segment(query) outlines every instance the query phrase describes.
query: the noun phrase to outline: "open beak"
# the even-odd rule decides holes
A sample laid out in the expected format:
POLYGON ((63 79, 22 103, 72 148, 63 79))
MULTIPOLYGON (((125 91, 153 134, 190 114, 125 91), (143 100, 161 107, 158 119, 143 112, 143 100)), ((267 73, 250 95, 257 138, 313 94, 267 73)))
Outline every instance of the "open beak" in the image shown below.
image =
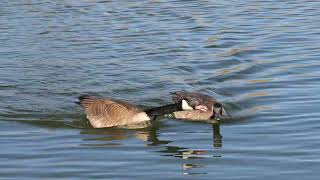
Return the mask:
POLYGON ((199 110, 205 112, 209 109, 205 106, 203 105, 198 105, 194 107, 196 108, 194 109, 199 110))

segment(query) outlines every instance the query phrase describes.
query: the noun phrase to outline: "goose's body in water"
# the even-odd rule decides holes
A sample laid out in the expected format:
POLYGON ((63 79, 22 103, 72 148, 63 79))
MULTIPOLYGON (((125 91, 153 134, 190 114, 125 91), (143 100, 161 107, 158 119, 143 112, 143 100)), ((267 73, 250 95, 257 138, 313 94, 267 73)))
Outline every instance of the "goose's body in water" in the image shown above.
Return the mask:
POLYGON ((205 121, 211 119, 213 119, 219 116, 225 116, 226 114, 225 110, 222 105, 221 103, 220 103, 215 99, 207 95, 201 94, 202 93, 183 91, 172 92, 172 99, 175 104, 183 99, 191 99, 193 102, 198 108, 193 110, 187 111, 176 111, 172 113, 173 117, 177 119, 182 119, 196 121, 205 121))
POLYGON ((91 96, 86 95, 78 97, 79 101, 78 104, 83 108, 88 119, 91 125, 95 128, 116 127, 120 127, 133 126, 139 124, 147 124, 151 121, 155 119, 159 116, 170 114, 176 111, 191 110, 195 108, 199 108, 192 99, 190 101, 188 97, 180 99, 173 104, 152 108, 144 111, 133 104, 124 101, 107 98, 98 98, 91 96))

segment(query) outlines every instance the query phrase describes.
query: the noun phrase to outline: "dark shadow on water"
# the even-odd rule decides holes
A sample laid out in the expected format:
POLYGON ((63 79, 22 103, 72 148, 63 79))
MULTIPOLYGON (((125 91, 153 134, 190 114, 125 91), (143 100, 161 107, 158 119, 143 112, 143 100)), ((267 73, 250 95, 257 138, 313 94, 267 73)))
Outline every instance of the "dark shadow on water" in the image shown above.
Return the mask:
MULTIPOLYGON (((93 135, 93 137, 84 138, 83 140, 89 143, 81 144, 81 146, 108 146, 112 142, 111 144, 115 144, 119 145, 123 143, 115 143, 112 141, 122 141, 127 139, 134 138, 138 139, 146 143, 146 146, 162 146, 165 148, 159 151, 168 156, 181 157, 185 154, 193 154, 198 155, 202 152, 194 151, 190 151, 186 148, 181 147, 177 147, 166 145, 172 142, 168 140, 162 140, 158 138, 158 130, 165 127, 166 125, 160 121, 156 121, 151 124, 152 125, 147 127, 134 129, 120 128, 106 128, 96 129, 91 126, 88 121, 84 115, 79 117, 74 120, 61 120, 55 119, 54 115, 41 119, 14 119, 16 120, 10 119, 6 121, 14 121, 19 123, 26 124, 37 127, 51 129, 79 129, 81 134, 93 135), (100 142, 107 142, 105 144, 100 142), (97 141, 100 143, 95 143, 97 141)), ((220 123, 212 123, 213 147, 216 148, 222 148, 222 136, 220 132, 220 123)), ((223 119, 222 123, 228 122, 229 120, 223 119)), ((200 123, 198 122, 188 122, 191 123, 200 123)))
MULTIPOLYGON (((146 146, 161 146, 166 148, 159 151, 165 154, 178 157, 178 156, 183 155, 183 151, 187 149, 187 148, 171 146, 167 145, 173 141, 167 140, 162 140, 158 138, 158 131, 161 127, 166 126, 160 121, 152 123, 149 127, 138 129, 113 128, 103 128, 99 129, 91 128, 81 128, 80 134, 94 135, 98 135, 98 136, 86 138, 82 140, 87 141, 96 142, 94 141, 103 142, 109 142, 113 141, 124 140, 134 138, 138 139, 146 143, 146 146)), ((222 136, 220 130, 220 122, 212 123, 212 137, 213 148, 222 148, 222 136)), ((190 152, 190 154, 199 154, 199 152, 194 152, 190 152)), ((98 143, 97 146, 101 146, 101 143, 98 143)), ((94 147, 94 144, 89 145, 94 147)))
MULTIPOLYGON (((109 142, 129 139, 134 138, 138 139, 144 142, 146 142, 146 146, 157 146, 170 143, 172 141, 167 141, 159 140, 158 137, 157 133, 158 129, 162 127, 164 125, 160 122, 154 122, 150 126, 142 128, 137 129, 117 128, 100 128, 102 129, 88 128, 82 129, 79 134, 83 134, 95 136, 96 137, 85 138, 82 140, 90 142, 90 146, 94 146, 95 145, 99 146, 103 146, 101 142, 109 143, 109 142)), ((89 144, 81 144, 81 146, 86 146, 89 144)))
MULTIPOLYGON (((168 140, 160 139, 158 133, 159 129, 165 126, 161 121, 157 121, 149 127, 141 129, 126 129, 112 128, 96 129, 92 128, 86 129, 81 129, 80 134, 89 135, 93 137, 84 138, 83 141, 87 143, 80 144, 80 146, 85 147, 111 148, 115 148, 122 147, 126 146, 123 141, 127 139, 135 138, 141 140, 146 145, 146 149, 150 149, 147 147, 158 147, 158 150, 152 151, 157 153, 161 156, 164 156, 176 158, 183 160, 181 163, 182 174, 187 175, 200 175, 207 174, 206 169, 207 165, 200 162, 205 159, 209 159, 220 158, 222 155, 213 155, 211 150, 192 149, 180 146, 169 145, 174 141, 168 140)), ((222 148, 222 137, 220 129, 220 123, 211 123, 212 129, 212 144, 213 150, 222 148)))
POLYGON ((214 123, 212 124, 212 128, 213 134, 212 132, 213 138, 213 147, 216 148, 222 148, 222 136, 220 130, 220 123, 214 123))
MULTIPOLYGON (((145 145, 145 149, 148 149, 155 153, 157 153, 161 156, 164 156, 176 158, 183 160, 181 163, 181 170, 184 175, 198 175, 207 174, 206 169, 207 165, 202 163, 201 160, 219 158, 222 156, 214 154, 214 150, 222 148, 222 137, 220 129, 220 123, 206 124, 212 127, 212 149, 191 149, 186 147, 171 145, 171 144, 175 143, 171 140, 159 139, 159 130, 166 127, 167 125, 161 121, 156 121, 148 127, 140 129, 109 128, 94 129, 89 123, 84 115, 74 120, 67 122, 63 120, 54 120, 54 118, 35 120, 14 120, 17 122, 48 129, 66 129, 79 131, 82 139, 82 143, 79 143, 80 147, 91 148, 117 148, 126 146, 126 140, 133 139, 138 139, 145 145), (157 147, 155 150, 150 147, 157 147)), ((131 148, 129 144, 129 148, 131 148)))

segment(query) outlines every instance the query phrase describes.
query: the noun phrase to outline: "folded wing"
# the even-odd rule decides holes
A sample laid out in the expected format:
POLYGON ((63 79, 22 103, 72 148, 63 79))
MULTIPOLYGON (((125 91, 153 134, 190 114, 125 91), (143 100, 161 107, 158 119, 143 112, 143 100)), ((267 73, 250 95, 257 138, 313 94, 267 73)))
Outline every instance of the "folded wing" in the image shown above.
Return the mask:
POLYGON ((83 96, 79 97, 80 102, 79 103, 83 108, 87 117, 90 122, 91 125, 96 128, 103 127, 108 127, 119 126, 128 124, 132 123, 132 117, 137 113, 141 112, 139 108, 138 108, 132 104, 118 100, 104 99, 97 99, 91 96, 83 96))

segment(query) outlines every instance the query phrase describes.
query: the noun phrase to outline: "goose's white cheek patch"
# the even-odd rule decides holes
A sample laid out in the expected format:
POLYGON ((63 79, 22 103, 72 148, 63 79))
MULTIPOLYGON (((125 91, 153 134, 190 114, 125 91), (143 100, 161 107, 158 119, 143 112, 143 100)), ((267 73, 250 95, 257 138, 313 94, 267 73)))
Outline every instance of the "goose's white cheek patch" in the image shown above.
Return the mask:
POLYGON ((189 106, 186 100, 182 100, 182 109, 185 110, 193 110, 193 108, 189 106))

